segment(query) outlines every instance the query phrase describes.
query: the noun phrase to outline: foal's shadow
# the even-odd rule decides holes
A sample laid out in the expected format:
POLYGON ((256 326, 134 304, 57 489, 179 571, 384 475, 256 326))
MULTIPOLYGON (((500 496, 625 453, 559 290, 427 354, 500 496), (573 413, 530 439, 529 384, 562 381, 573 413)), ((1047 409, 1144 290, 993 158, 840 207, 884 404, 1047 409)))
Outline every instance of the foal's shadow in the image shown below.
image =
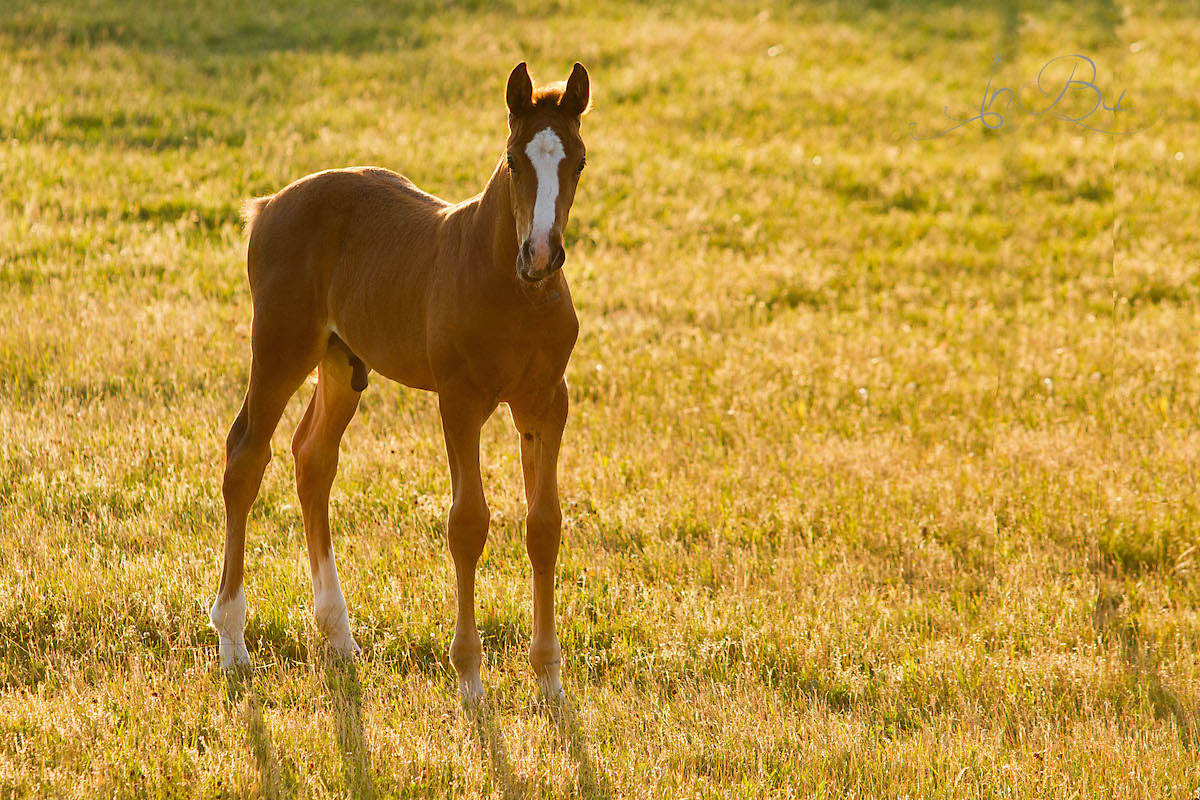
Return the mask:
POLYGON ((608 800, 615 796, 610 782, 604 774, 596 770, 587 747, 587 737, 572 706, 569 701, 565 701, 560 705, 545 705, 544 711, 554 724, 559 741, 565 748, 576 765, 575 778, 580 792, 584 797, 608 800))
POLYGON ((253 675, 248 669, 226 671, 227 703, 235 704, 245 698, 245 720, 247 735, 260 776, 260 795, 267 798, 296 797, 299 784, 294 765, 288 759, 281 759, 262 713, 262 702, 253 684, 253 675))
POLYGON ((484 701, 480 705, 467 709, 472 732, 480 749, 480 757, 490 763, 490 771, 493 781, 499 784, 506 800, 531 796, 532 788, 526 780, 515 775, 512 769, 494 708, 490 702, 484 701))
MULTIPOLYGON (((337 741, 342 758, 347 795, 356 798, 375 798, 377 794, 363 732, 361 713, 361 688, 355 662, 334 656, 326 656, 322 665, 324 685, 330 699, 337 730, 337 741)), ((263 714, 263 702, 254 686, 252 672, 248 670, 231 670, 226 673, 227 703, 236 704, 245 699, 245 720, 247 736, 259 774, 259 795, 268 798, 285 798, 298 796, 299 780, 294 763, 285 757, 281 758, 263 714)))
POLYGON ((369 755, 363 736, 361 705, 362 690, 355 661, 330 654, 324 656, 324 682, 330 698, 337 729, 337 740, 342 759, 347 794, 352 797, 373 798, 377 796, 369 755))
MULTIPOLYGON (((596 771, 587 749, 586 736, 570 703, 560 705, 548 704, 538 706, 538 711, 550 721, 556 744, 564 748, 576 766, 575 782, 581 797, 608 800, 614 796, 612 786, 606 777, 596 771)), ((471 729, 479 747, 481 757, 488 762, 493 781, 499 785, 506 800, 529 797, 537 794, 538 786, 515 774, 510 763, 496 711, 489 701, 471 710, 471 729)))

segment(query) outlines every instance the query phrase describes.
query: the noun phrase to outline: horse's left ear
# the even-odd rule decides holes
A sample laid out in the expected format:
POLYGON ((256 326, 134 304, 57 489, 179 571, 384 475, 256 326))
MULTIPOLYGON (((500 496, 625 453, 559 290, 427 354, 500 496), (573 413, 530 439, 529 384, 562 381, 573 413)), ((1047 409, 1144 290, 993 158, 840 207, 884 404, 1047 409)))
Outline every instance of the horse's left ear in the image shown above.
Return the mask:
POLYGON ((561 109, 570 114, 578 116, 586 113, 590 106, 590 93, 588 73, 581 63, 576 62, 568 80, 559 105, 561 109))

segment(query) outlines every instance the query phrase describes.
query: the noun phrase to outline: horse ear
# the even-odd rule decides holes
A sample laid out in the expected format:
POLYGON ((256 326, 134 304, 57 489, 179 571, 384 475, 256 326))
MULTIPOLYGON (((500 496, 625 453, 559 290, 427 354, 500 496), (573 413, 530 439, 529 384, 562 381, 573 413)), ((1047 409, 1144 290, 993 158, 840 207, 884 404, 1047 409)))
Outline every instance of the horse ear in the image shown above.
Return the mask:
POLYGON ((507 106, 510 112, 515 114, 528 109, 532 104, 533 85, 525 62, 521 62, 511 72, 507 82, 506 95, 507 106))
POLYGON ((589 77, 587 71, 580 62, 576 62, 568 80, 559 105, 565 112, 578 116, 584 114, 589 109, 590 99, 589 77))

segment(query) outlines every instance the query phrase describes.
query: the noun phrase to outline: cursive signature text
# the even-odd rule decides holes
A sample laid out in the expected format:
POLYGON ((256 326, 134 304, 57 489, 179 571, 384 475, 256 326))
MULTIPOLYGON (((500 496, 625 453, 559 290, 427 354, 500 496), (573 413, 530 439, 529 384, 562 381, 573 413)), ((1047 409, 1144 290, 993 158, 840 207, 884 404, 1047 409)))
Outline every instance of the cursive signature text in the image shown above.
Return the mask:
POLYGON ((1087 119, 1102 108, 1107 111, 1125 111, 1121 104, 1125 96, 1124 90, 1119 95, 1115 104, 1111 106, 1104 102, 1103 93, 1096 84, 1097 70, 1095 63, 1084 55, 1073 54, 1050 59, 1037 74, 1036 89, 1045 98, 1051 97, 1054 93, 1043 86, 1046 70, 1058 61, 1070 60, 1071 70, 1069 77, 1051 103, 1039 111, 1032 110, 1021 103, 1019 93, 1008 87, 1002 87, 992 90, 992 82, 1001 60, 1000 54, 995 57, 992 72, 985 87, 977 115, 966 119, 960 119, 949 115, 948 106, 944 107, 944 116, 958 123, 932 136, 918 136, 913 132, 917 123, 909 123, 911 137, 918 140, 926 140, 939 137, 962 126, 978 121, 988 129, 999 129, 1005 121, 1001 111, 1007 111, 1013 104, 1024 113, 1038 117, 1053 111, 1053 118, 1073 123, 1087 129, 1111 135, 1129 135, 1145 130, 1155 124, 1162 115, 1162 108, 1151 123, 1137 130, 1123 131, 1107 130, 1084 123, 1087 119), (1054 110, 1069 91, 1091 93, 1096 102, 1085 112, 1074 117, 1054 110), (1076 72, 1084 65, 1091 70, 1088 78, 1076 78, 1076 72), (1004 104, 997 109, 997 104, 1002 98, 1004 104))

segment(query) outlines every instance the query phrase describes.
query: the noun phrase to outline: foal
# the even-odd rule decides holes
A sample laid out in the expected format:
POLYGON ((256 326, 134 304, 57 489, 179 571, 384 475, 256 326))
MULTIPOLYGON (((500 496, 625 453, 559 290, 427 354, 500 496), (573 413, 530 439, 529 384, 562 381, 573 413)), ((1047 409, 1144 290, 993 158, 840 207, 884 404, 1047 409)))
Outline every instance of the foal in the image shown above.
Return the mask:
POLYGON ((349 655, 360 651, 351 631, 331 544, 328 502, 343 433, 356 411, 370 370, 411 387, 437 392, 452 481, 452 499, 447 528, 457 581, 457 621, 449 654, 464 698, 481 700, 481 643, 475 622, 474 581, 490 522, 479 465, 480 429, 501 402, 507 403, 518 432, 527 503, 526 544, 533 571, 533 628, 529 659, 545 694, 561 697, 560 650, 554 619, 554 570, 560 543, 561 515, 557 484, 557 457, 569 406, 564 371, 578 334, 578 323, 562 268, 565 258, 562 235, 585 161, 579 123, 590 102, 587 70, 576 62, 568 81, 535 89, 523 62, 510 73, 506 91, 510 134, 505 151, 482 194, 454 205, 422 192, 405 177, 384 169, 363 167, 314 173, 246 206, 249 282, 253 300, 252 360, 245 402, 227 437, 223 493, 226 510, 224 565, 211 619, 220 637, 220 660, 223 668, 250 663, 243 636, 246 608, 243 581, 245 526, 270 456, 270 440, 288 400, 316 366, 319 381, 292 443, 313 585, 315 620, 336 650, 349 655))

